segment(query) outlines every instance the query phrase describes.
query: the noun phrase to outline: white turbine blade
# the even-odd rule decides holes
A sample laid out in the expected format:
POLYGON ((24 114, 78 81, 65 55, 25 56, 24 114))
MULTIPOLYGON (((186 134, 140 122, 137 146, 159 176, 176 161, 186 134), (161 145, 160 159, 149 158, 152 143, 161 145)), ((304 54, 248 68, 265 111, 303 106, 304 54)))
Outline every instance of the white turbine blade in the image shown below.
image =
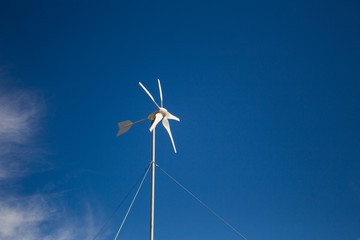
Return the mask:
POLYGON ((167 118, 170 119, 175 120, 180 122, 180 119, 177 117, 168 112, 167 114, 167 118))
POLYGON ((161 107, 163 107, 163 99, 161 86, 159 78, 158 80, 159 89, 161 102, 161 107))
POLYGON ((129 130, 130 130, 130 129, 133 125, 134 124, 130 121, 128 120, 126 121, 120 122, 118 123, 119 129, 118 134, 117 132, 117 136, 119 136, 123 134, 129 130))
POLYGON ((170 128, 168 120, 165 116, 162 121, 163 126, 164 126, 168 133, 172 142, 172 144, 174 148, 175 153, 176 153, 176 149, 173 139, 170 128))
POLYGON ((139 83, 140 85, 149 96, 159 109, 160 109, 159 105, 156 103, 153 97, 150 93, 141 83, 140 81, 139 83))
POLYGON ((150 132, 152 132, 157 125, 161 120, 163 117, 161 113, 157 113, 155 116, 154 122, 153 123, 150 128, 150 132))

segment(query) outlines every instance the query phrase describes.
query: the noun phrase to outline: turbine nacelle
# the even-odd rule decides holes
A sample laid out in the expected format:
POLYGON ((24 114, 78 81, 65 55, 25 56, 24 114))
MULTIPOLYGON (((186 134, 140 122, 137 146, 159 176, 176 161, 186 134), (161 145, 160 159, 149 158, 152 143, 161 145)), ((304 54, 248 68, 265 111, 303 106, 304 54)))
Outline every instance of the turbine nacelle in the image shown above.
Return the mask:
POLYGON ((160 108, 160 109, 156 111, 148 116, 148 119, 153 120, 151 121, 155 120, 155 117, 157 113, 160 113, 164 119, 166 116, 166 118, 178 121, 179 121, 181 120, 177 117, 168 112, 167 109, 163 108, 160 108))
POLYGON ((161 117, 165 117, 168 113, 168 112, 165 108, 161 108, 160 106, 160 109, 154 112, 148 116, 148 119, 153 120, 151 121, 155 120, 155 117, 157 113, 159 113, 163 116, 161 117))

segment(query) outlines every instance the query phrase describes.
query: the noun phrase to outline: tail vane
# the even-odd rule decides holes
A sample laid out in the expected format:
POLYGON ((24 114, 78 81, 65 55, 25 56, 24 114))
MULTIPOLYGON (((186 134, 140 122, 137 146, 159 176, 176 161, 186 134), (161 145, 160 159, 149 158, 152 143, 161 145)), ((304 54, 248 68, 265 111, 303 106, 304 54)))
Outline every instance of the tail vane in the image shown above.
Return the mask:
POLYGON ((119 136, 127 132, 132 127, 133 123, 131 121, 127 120, 127 121, 120 122, 118 123, 119 129, 119 130, 117 134, 117 136, 119 136))

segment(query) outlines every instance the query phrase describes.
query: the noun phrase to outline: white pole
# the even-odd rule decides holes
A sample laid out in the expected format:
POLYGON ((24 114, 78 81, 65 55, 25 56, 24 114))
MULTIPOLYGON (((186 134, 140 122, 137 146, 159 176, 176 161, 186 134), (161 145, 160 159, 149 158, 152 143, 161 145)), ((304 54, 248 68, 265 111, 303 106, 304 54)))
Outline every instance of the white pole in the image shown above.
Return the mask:
POLYGON ((154 202, 155 184, 155 129, 153 129, 152 134, 152 160, 151 165, 152 169, 151 176, 151 208, 150 225, 150 240, 153 240, 154 230, 154 202))

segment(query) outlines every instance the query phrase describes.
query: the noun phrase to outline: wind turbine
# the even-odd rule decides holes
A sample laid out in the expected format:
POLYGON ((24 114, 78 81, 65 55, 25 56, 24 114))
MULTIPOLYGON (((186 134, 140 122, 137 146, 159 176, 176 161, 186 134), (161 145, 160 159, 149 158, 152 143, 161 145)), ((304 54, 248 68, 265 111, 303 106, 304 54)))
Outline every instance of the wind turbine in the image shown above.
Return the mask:
POLYGON ((161 107, 157 104, 153 97, 150 93, 143 85, 140 81, 139 84, 149 96, 155 104, 159 109, 151 114, 146 118, 133 123, 129 120, 121 122, 118 123, 119 129, 117 136, 119 136, 123 134, 129 130, 134 125, 148 119, 152 121, 151 127, 149 128, 150 132, 153 132, 158 123, 162 120, 162 123, 169 135, 175 152, 176 154, 176 148, 173 139, 168 120, 169 119, 179 121, 181 120, 177 117, 168 112, 167 109, 163 108, 163 101, 161 85, 159 78, 158 81, 159 88, 161 103, 161 107))
POLYGON ((161 86, 160 81, 158 78, 159 91, 160 93, 161 107, 157 104, 153 97, 147 89, 139 81, 139 84, 148 95, 158 108, 158 110, 150 114, 147 118, 134 122, 134 123, 128 120, 118 123, 119 129, 117 136, 119 136, 130 130, 132 126, 148 119, 151 120, 150 132, 152 132, 152 157, 151 166, 152 170, 151 179, 151 205, 150 228, 150 240, 153 240, 154 224, 154 203, 155 181, 155 129, 158 123, 162 120, 162 123, 169 135, 175 152, 176 154, 176 149, 171 132, 169 123, 168 119, 176 120, 177 122, 181 120, 167 111, 163 106, 163 99, 161 86))

